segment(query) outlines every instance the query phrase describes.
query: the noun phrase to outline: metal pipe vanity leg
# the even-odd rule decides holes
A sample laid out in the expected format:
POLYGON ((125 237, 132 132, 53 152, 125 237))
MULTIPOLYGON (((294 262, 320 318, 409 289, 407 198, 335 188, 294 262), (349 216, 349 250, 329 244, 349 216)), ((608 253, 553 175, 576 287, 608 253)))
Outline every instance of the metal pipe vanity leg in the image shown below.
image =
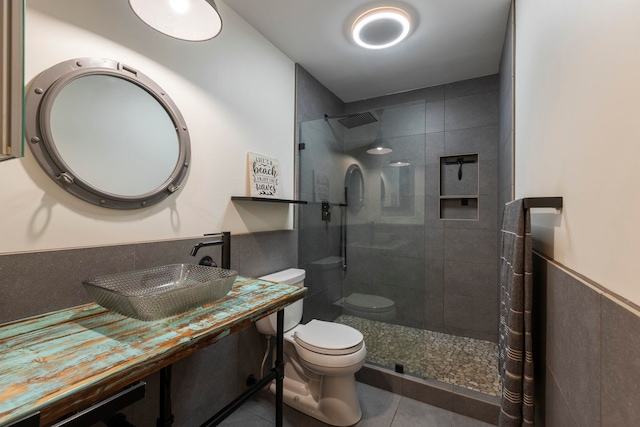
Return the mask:
POLYGON ((172 365, 168 365, 160 370, 160 415, 156 423, 157 427, 171 427, 173 423, 174 419, 171 406, 171 371, 172 365))
POLYGON ((284 351, 283 347, 284 335, 284 310, 282 309, 277 312, 277 332, 276 355, 275 367, 278 373, 276 380, 276 427, 282 427, 283 423, 283 390, 284 368, 284 351))

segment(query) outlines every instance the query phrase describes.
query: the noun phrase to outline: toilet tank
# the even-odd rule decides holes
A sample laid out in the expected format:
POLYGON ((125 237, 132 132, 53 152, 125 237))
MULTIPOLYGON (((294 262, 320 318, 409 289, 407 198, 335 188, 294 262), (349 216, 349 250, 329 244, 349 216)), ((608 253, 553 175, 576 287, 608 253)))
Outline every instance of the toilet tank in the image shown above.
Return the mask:
MULTIPOLYGON (((294 268, 284 270, 260 277, 259 279, 274 282, 293 284, 299 286, 304 286, 305 270, 294 268)), ((284 310, 284 331, 288 331, 298 325, 302 319, 303 309, 303 300, 299 300, 287 306, 284 310)), ((256 327, 260 333, 270 335, 276 335, 277 329, 277 314, 275 313, 261 319, 256 322, 256 327)))

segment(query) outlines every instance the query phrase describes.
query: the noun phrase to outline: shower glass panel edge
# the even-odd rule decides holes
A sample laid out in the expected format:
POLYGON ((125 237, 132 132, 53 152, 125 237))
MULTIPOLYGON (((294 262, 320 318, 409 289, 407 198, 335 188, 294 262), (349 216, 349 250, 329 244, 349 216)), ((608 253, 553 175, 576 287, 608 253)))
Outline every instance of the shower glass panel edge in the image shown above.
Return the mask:
POLYGON ((377 121, 349 128, 339 122, 339 117, 300 123, 299 137, 305 148, 299 151, 299 198, 310 201, 309 205, 299 207, 300 265, 308 271, 309 296, 305 301, 305 321, 314 318, 345 323, 361 331, 365 337, 369 363, 421 378, 430 378, 497 395, 495 383, 497 371, 492 365, 493 343, 444 334, 443 260, 434 252, 443 251, 433 239, 431 231, 444 229, 437 212, 439 188, 438 156, 444 153, 444 137, 439 145, 433 145, 433 138, 427 138, 425 101, 392 106, 370 111, 377 121), (364 182, 363 205, 357 210, 338 206, 344 202, 345 174, 352 164, 360 167, 364 182), (346 225, 348 263, 345 273, 340 267, 342 226, 346 225), (393 151, 381 155, 368 154, 374 143, 381 143, 393 151), (330 202, 330 222, 322 219, 321 201, 330 202), (476 359, 487 359, 476 367, 476 359))

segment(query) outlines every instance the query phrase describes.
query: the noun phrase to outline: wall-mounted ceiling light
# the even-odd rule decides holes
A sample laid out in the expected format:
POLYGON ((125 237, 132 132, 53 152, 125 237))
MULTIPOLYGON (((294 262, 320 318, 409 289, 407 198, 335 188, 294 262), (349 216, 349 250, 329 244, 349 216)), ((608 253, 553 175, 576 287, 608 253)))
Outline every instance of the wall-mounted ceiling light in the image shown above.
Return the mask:
POLYGON ((389 164, 389 166, 394 167, 403 167, 411 165, 409 164, 411 163, 407 160, 400 160, 396 161, 391 161, 389 164))
POLYGON ((222 29, 222 21, 213 0, 129 0, 130 7, 140 19, 148 25, 158 31, 174 38, 190 41, 204 41, 216 37, 222 29))
POLYGON ((367 153, 377 155, 387 154, 392 152, 393 150, 390 148, 380 145, 375 145, 367 149, 367 153))
POLYGON ((354 22, 352 28, 352 35, 356 44, 365 48, 372 49, 381 49, 393 46, 405 39, 411 30, 411 20, 409 14, 403 10, 395 7, 378 7, 370 10, 360 15, 354 22))

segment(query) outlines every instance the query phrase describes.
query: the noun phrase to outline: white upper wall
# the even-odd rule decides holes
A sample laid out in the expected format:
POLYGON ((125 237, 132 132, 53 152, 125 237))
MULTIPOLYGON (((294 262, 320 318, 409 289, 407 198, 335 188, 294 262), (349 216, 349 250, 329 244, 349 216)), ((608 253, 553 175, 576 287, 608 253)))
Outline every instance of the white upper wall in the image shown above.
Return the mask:
POLYGON ((640 303, 640 126, 640 3, 636 0, 516 0, 516 114, 515 183, 516 197, 545 196, 564 196, 562 216, 544 212, 532 213, 533 237, 537 247, 561 263, 635 303, 640 303))
POLYGON ((292 228, 292 210, 286 205, 264 205, 234 204, 230 200, 231 195, 245 195, 247 191, 247 150, 279 159, 283 184, 282 198, 294 198, 294 63, 271 44, 221 1, 217 2, 224 24, 221 36, 206 42, 196 43, 174 40, 151 29, 136 17, 125 0, 112 1, 96 0, 29 0, 26 12, 25 49, 25 79, 26 85, 44 70, 62 61, 80 57, 103 57, 121 61, 139 70, 157 82, 173 99, 184 117, 190 132, 192 157, 189 175, 178 192, 153 207, 130 211, 117 211, 94 206, 67 193, 44 174, 27 148, 24 158, 0 162, 0 181, 4 183, 0 198, 3 224, 0 234, 0 253, 99 245, 199 236, 206 232, 228 231, 239 233, 292 228))

